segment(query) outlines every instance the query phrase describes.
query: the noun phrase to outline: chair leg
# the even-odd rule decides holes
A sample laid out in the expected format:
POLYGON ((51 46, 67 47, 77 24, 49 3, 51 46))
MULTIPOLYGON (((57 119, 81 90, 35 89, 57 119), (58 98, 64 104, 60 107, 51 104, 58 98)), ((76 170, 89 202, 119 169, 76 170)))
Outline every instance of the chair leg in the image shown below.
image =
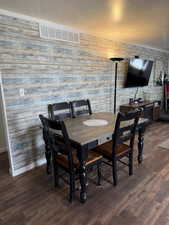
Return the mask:
POLYGON ((58 165, 56 161, 57 154, 54 152, 52 152, 52 163, 53 171, 54 183, 54 187, 58 186, 59 184, 59 169, 58 165))
POLYGON ((69 180, 70 184, 70 188, 69 199, 70 204, 73 200, 75 195, 75 178, 74 174, 70 174, 70 178, 69 176, 70 182, 69 180))
POLYGON ((46 146, 45 156, 46 158, 47 163, 46 168, 47 175, 48 174, 52 173, 51 172, 51 153, 50 149, 46 146))
POLYGON ((98 176, 97 185, 101 185, 101 163, 97 163, 97 170, 98 176))
POLYGON ((133 175, 133 153, 132 150, 129 154, 129 176, 133 175))
POLYGON ((113 179, 114 186, 116 186, 118 181, 117 172, 117 161, 115 157, 112 162, 113 163, 112 167, 113 179))

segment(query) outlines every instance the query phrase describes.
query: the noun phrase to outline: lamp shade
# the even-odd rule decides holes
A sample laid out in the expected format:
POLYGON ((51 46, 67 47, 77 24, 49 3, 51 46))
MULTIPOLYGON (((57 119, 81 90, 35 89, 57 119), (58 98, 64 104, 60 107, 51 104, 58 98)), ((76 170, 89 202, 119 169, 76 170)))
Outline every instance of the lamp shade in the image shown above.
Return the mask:
POLYGON ((110 60, 115 62, 119 62, 125 59, 123 58, 119 58, 113 57, 115 58, 110 58, 110 60))

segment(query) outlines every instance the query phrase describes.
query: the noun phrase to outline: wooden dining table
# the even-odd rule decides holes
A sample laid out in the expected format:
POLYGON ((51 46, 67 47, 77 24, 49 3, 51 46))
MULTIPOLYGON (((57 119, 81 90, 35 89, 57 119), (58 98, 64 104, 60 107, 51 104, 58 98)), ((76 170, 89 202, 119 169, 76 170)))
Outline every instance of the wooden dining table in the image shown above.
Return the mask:
MULTIPOLYGON (((73 146, 77 149, 77 156, 79 160, 80 164, 80 174, 79 172, 81 189, 80 192, 80 199, 83 204, 87 199, 86 180, 86 172, 85 163, 88 155, 88 151, 91 150, 97 146, 102 144, 111 140, 114 131, 116 119, 116 115, 110 112, 100 112, 98 113, 94 113, 90 115, 84 115, 74 118, 70 119, 66 119, 64 120, 68 133, 68 134, 73 146), (103 120, 107 121, 107 124, 102 126, 88 126, 83 123, 87 120, 103 120)), ((137 128, 138 134, 138 162, 141 163, 143 159, 144 137, 145 128, 148 124, 150 122, 146 119, 144 119, 140 118, 137 128)))

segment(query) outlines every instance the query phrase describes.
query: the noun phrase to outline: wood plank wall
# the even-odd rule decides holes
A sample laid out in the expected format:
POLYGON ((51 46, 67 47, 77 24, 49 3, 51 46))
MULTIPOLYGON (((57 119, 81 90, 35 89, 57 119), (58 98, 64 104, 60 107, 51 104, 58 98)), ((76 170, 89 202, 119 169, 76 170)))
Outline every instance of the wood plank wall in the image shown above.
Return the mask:
MULTIPOLYGON (((143 91, 147 92, 152 99, 162 99, 162 88, 154 86, 154 77, 159 74, 161 69, 167 71, 169 54, 163 52, 118 42, 101 39, 87 34, 80 34, 80 44, 74 44, 65 42, 44 40, 39 37, 39 32, 38 23, 4 15, 0 15, 0 67, 2 74, 2 78, 5 97, 7 115, 14 167, 15 172, 40 159, 44 158, 44 152, 43 143, 38 116, 41 113, 47 115, 47 105, 50 103, 73 100, 83 98, 90 98, 93 111, 112 111, 113 107, 114 64, 107 59, 112 56, 116 56, 128 58, 136 55, 145 58, 154 60, 154 66, 149 87, 139 90, 139 96, 143 95, 143 91), (19 94, 20 87, 25 89, 25 96, 20 98, 19 94), (162 64, 162 69, 157 66, 162 64)), ((136 88, 126 89, 122 88, 126 75, 126 61, 119 64, 118 75, 118 106, 123 103, 127 103, 129 98, 134 96, 136 88)))

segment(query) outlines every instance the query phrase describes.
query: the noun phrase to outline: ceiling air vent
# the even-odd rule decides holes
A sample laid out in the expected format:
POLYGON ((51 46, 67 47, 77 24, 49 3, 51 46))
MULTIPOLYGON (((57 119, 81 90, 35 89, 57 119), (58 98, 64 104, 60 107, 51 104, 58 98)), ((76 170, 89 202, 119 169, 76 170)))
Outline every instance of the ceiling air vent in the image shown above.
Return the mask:
POLYGON ((69 42, 78 43, 80 42, 79 33, 77 32, 72 31, 68 29, 67 29, 63 26, 64 27, 63 29, 61 25, 52 26, 44 24, 39 24, 39 27, 40 37, 45 39, 52 40, 66 41, 69 42))

